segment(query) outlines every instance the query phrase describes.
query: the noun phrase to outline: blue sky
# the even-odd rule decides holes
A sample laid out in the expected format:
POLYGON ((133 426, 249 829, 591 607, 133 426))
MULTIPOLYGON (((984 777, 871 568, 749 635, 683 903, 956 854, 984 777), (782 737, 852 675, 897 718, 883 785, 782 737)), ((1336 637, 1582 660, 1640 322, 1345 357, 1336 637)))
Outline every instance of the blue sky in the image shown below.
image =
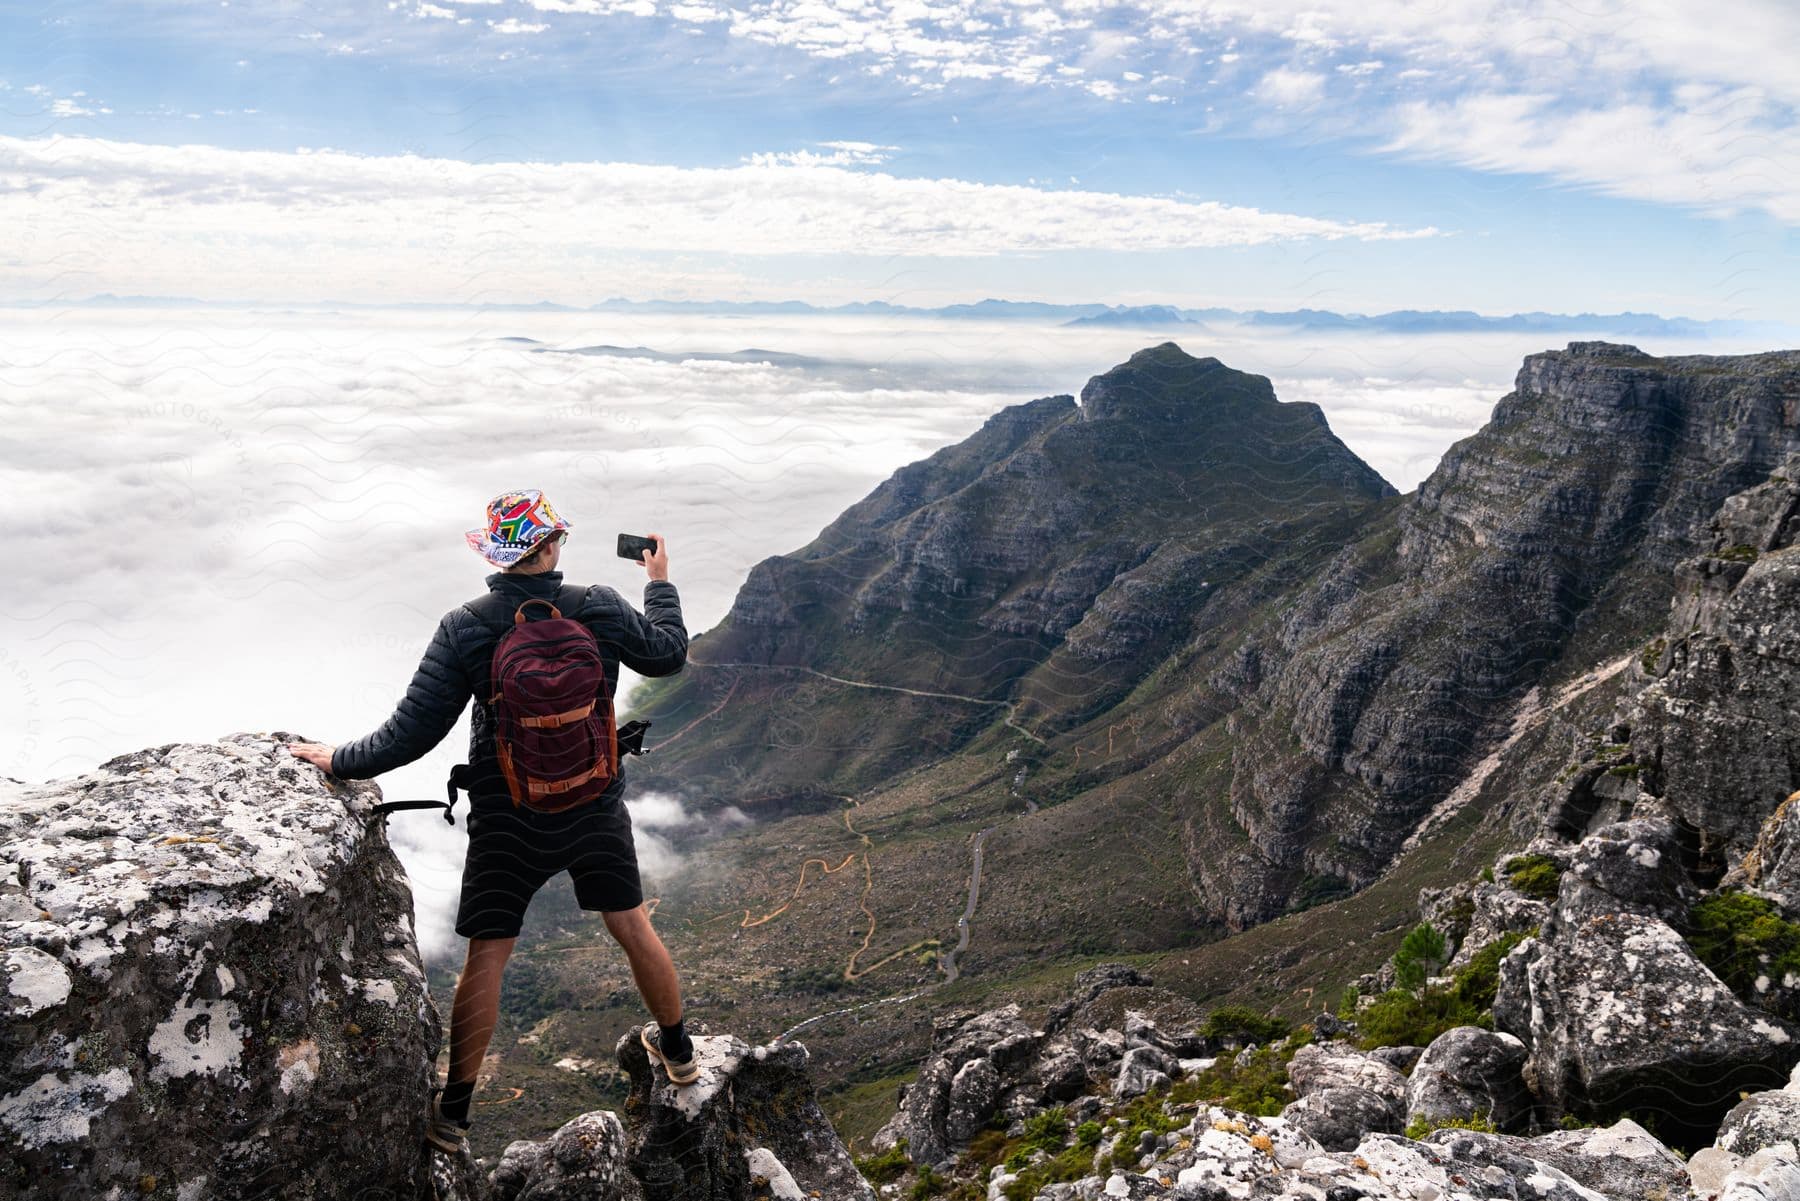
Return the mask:
POLYGON ((1786 58, 1800 43, 1800 9, 1782 0, 1566 4, 1164 0, 1000 4, 894 0, 411 0, 362 4, 176 0, 132 5, 85 2, 0 9, 0 221, 21 234, 0 247, 0 297, 71 299, 103 291, 217 298, 594 302, 607 296, 947 303, 984 297, 1262 307, 1616 310, 1799 321, 1800 82, 1786 58))

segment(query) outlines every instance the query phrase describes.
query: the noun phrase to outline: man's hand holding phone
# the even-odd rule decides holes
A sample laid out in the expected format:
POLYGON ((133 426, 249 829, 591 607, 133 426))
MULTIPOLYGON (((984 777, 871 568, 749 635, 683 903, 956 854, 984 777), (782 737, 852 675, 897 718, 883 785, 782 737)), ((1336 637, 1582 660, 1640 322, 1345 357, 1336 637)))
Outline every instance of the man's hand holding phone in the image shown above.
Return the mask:
POLYGON ((668 581, 668 556, 665 542, 662 535, 653 533, 643 537, 624 534, 618 535, 618 556, 638 562, 646 568, 650 581, 668 581))

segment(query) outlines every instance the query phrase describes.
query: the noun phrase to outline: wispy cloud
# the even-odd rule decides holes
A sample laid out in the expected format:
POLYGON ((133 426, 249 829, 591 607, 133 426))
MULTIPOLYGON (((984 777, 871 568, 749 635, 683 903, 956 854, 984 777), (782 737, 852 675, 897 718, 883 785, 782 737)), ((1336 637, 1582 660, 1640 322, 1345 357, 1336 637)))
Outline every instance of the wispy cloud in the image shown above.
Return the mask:
MULTIPOLYGON (((196 145, 162 146, 88 138, 0 139, 0 166, 16 183, 0 196, 0 226, 33 229, 37 236, 13 262, 0 265, 0 294, 41 295, 44 279, 74 280, 91 263, 110 286, 228 296, 369 296, 369 282, 388 278, 403 295, 465 294, 472 287, 565 295, 591 255, 656 250, 723 255, 819 254, 951 257, 1087 250, 1142 251, 1347 239, 1380 240, 1433 236, 1437 230, 1345 221, 1208 201, 979 183, 955 178, 907 178, 819 161, 768 160, 719 169, 637 163, 477 163, 405 155, 365 156, 330 150, 284 153, 196 145), (33 244, 59 259, 30 259, 33 244)), ((840 143, 832 153, 860 162, 887 149, 865 143, 840 143)))
POLYGON ((1800 132, 1759 89, 1680 88, 1671 106, 1634 102, 1603 108, 1561 109, 1550 95, 1486 92, 1442 103, 1416 102, 1399 109, 1396 132, 1381 150, 1491 171, 1539 174, 1611 194, 1687 206, 1717 217, 1758 208, 1789 224, 1800 224, 1800 132))

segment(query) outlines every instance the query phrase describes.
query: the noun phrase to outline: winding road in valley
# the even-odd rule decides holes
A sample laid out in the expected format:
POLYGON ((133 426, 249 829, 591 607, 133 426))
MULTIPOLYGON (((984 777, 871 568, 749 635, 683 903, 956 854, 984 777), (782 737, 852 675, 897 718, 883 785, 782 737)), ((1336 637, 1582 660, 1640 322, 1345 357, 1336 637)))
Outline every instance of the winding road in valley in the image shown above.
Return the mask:
MULTIPOLYGON (((957 921, 956 944, 944 949, 939 938, 924 939, 892 952, 865 966, 858 961, 869 952, 878 930, 878 919, 868 903, 873 887, 872 840, 855 826, 852 817, 861 802, 849 795, 832 793, 847 804, 842 817, 846 828, 863 846, 835 864, 814 855, 803 859, 795 885, 781 905, 758 916, 753 908, 743 909, 739 929, 761 926, 785 914, 805 890, 811 869, 817 866, 814 881, 839 873, 860 859, 866 877, 857 902, 868 923, 859 947, 849 955, 843 974, 846 981, 855 981, 907 955, 937 947, 940 978, 929 985, 900 994, 877 998, 810 1016, 776 1036, 779 1042, 818 1022, 876 1006, 901 1003, 921 997, 957 980, 962 973, 958 959, 969 947, 980 896, 985 841, 995 827, 981 828, 971 838, 971 866, 965 906, 957 921)), ((794 671, 840 685, 1001 708, 1005 724, 1038 745, 1045 745, 1045 739, 1018 722, 1016 702, 846 678, 803 666, 739 662, 708 662, 690 658, 689 666, 716 669, 794 671)), ((722 699, 713 707, 678 730, 663 745, 686 734, 722 710, 735 691, 739 680, 735 678, 722 699)), ((1037 811, 1036 803, 1018 791, 1028 769, 1020 767, 1009 790, 1024 802, 1026 816, 1037 811)))

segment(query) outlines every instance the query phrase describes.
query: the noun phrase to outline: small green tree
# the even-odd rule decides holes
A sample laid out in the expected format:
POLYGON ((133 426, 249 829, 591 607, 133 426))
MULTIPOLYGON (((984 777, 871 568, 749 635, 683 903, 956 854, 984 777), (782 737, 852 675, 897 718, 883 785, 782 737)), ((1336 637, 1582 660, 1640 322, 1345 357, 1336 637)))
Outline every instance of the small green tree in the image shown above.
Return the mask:
POLYGON ((1427 978, 1435 974, 1449 960, 1444 935, 1428 922, 1422 922, 1406 935, 1394 957, 1397 984, 1408 991, 1417 992, 1424 987, 1427 978))

